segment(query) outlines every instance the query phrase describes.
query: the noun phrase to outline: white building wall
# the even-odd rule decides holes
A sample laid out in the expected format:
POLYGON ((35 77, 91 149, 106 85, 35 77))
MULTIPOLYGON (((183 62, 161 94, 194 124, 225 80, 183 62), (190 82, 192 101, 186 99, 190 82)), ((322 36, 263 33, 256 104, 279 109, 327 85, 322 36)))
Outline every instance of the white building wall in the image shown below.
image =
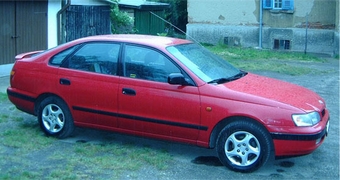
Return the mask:
POLYGON ((293 51, 304 51, 306 41, 308 44, 307 52, 320 52, 330 54, 339 54, 339 0, 294 0, 294 11, 282 11, 263 9, 263 27, 260 33, 260 0, 188 0, 188 17, 187 32, 189 39, 192 38, 196 41, 213 44, 224 43, 246 47, 255 47, 260 46, 261 41, 261 48, 274 49, 274 40, 286 40, 290 41, 290 45, 289 49, 293 51), (305 33, 306 19, 308 19, 309 28, 307 38, 305 33), (335 30, 331 27, 335 25, 335 30))
POLYGON ((48 3, 48 15, 47 26, 48 24, 47 30, 48 30, 47 34, 48 38, 48 44, 47 42, 48 48, 51 48, 57 46, 58 42, 57 41, 57 14, 58 12, 61 8, 61 0, 50 0, 48 3))
POLYGON ((254 24, 258 23, 255 12, 257 8, 255 0, 192 0, 188 2, 188 19, 189 23, 207 23, 231 25, 243 25, 254 24))

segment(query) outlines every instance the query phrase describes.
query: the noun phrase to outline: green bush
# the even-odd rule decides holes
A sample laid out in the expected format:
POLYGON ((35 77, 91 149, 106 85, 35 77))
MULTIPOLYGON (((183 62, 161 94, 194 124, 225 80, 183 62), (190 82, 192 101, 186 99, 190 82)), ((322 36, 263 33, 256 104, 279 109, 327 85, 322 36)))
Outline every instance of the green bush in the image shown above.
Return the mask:
POLYGON ((137 30, 134 27, 134 19, 128 15, 128 13, 120 11, 118 5, 118 0, 111 0, 115 3, 111 5, 110 20, 111 18, 111 32, 114 34, 127 34, 136 33, 137 30))

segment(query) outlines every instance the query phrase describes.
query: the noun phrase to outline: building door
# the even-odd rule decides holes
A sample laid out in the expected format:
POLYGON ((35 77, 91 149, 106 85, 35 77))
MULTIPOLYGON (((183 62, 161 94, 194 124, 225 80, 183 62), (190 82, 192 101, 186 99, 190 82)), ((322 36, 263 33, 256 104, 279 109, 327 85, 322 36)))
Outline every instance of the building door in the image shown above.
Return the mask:
POLYGON ((71 41, 79 38, 96 35, 111 34, 110 13, 110 6, 87 6, 73 5, 68 7, 66 14, 64 31, 65 29, 65 37, 63 37, 62 42, 58 43, 63 43, 71 41))
POLYGON ((43 50, 47 48, 47 1, 36 1, 32 0, 22 1, 8 1, 0 0, 0 12, 2 12, 3 16, 0 16, 0 64, 8 64, 14 62, 14 56, 21 53, 30 51, 39 50, 43 50))

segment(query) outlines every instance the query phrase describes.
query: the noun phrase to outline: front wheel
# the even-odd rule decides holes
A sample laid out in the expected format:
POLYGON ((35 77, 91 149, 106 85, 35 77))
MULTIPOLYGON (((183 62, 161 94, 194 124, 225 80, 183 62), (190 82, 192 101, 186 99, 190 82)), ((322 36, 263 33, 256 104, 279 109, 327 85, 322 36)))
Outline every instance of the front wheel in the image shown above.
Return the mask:
POLYGON ((45 134, 49 136, 53 136, 59 138, 64 138, 68 136, 73 132, 74 128, 74 123, 69 109, 67 105, 60 98, 54 97, 48 97, 41 102, 39 106, 38 116, 38 120, 41 128, 44 132, 45 134))
POLYGON ((227 167, 232 170, 239 172, 251 172, 257 169, 267 162, 271 156, 272 148, 272 141, 270 136, 263 127, 253 122, 249 121, 234 121, 229 124, 221 131, 217 140, 217 144, 216 148, 220 161, 227 167))

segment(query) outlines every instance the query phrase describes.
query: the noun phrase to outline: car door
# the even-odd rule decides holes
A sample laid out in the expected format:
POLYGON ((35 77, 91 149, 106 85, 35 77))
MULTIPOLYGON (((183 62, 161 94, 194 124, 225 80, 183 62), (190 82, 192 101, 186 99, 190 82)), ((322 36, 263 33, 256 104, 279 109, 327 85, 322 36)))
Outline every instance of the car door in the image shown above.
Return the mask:
MULTIPOLYGON (((66 60, 62 64, 58 71, 59 81, 57 87, 59 92, 70 106, 74 120, 77 125, 87 126, 100 128, 107 127, 117 127, 117 114, 118 104, 117 97, 119 78, 117 75, 117 65, 120 48, 120 44, 101 42, 96 42, 94 43, 87 43, 80 46, 75 53, 68 55, 66 60)), ((54 58, 58 59, 58 55, 54 58)))
POLYGON ((170 73, 181 73, 180 68, 173 63, 169 58, 162 53, 158 51, 144 47, 132 45, 126 45, 124 50, 123 57, 124 62, 123 71, 123 76, 120 80, 119 93, 118 91, 119 110, 120 117, 118 120, 119 124, 119 128, 138 134, 169 139, 196 141, 200 127, 200 102, 198 88, 194 86, 171 85, 167 82, 167 78, 170 73))

